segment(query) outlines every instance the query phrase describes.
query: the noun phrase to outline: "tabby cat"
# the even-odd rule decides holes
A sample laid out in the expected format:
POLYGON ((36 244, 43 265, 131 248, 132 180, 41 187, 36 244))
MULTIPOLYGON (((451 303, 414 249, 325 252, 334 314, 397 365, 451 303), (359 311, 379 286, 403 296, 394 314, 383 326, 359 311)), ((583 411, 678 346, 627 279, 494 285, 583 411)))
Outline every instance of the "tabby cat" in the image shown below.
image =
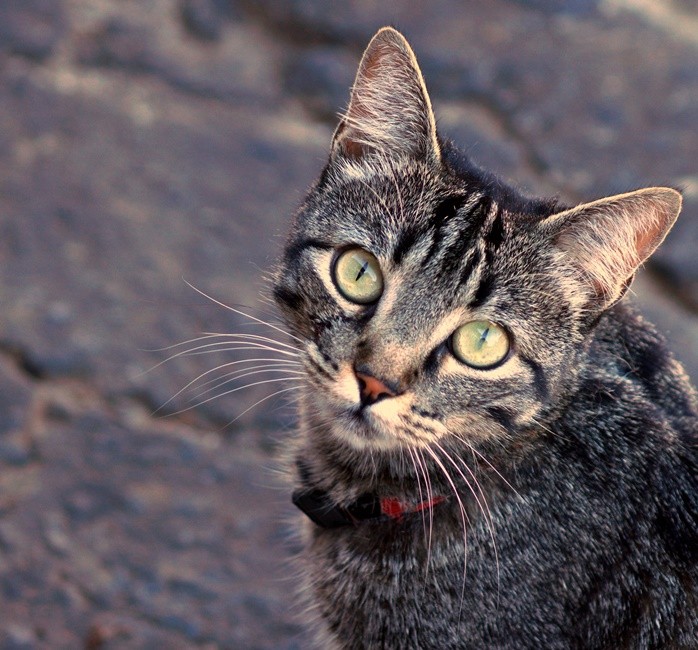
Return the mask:
POLYGON ((335 132, 329 162, 298 211, 274 283, 274 296, 302 354, 306 385, 293 449, 294 501, 301 509, 303 590, 320 648, 435 648, 591 649, 698 648, 698 408, 695 390, 657 332, 621 300, 638 266, 656 249, 679 214, 682 196, 672 188, 650 187, 573 207, 524 197, 472 164, 437 132, 429 97, 412 49, 400 33, 385 27, 376 34, 363 55, 348 109, 335 132))

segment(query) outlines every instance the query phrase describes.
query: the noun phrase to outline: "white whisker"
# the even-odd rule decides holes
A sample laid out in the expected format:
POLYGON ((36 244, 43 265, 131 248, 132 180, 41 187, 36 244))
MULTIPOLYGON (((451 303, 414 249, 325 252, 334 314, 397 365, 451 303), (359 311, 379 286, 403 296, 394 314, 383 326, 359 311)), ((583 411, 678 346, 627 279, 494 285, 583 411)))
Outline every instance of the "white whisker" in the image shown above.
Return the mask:
POLYGON ((203 388, 219 381, 223 381, 234 377, 239 373, 254 369, 268 367, 288 368, 291 371, 301 367, 300 362, 289 360, 280 360, 272 358, 253 358, 239 360, 222 364, 203 373, 199 377, 188 384, 189 386, 206 375, 233 366, 257 362, 268 362, 262 365, 244 368, 231 372, 222 374, 201 383, 198 387, 203 388))
POLYGON ((193 285, 183 278, 183 281, 192 289, 204 297, 216 304, 232 312, 250 319, 259 323, 267 326, 302 343, 304 342, 300 338, 293 335, 281 328, 273 325, 246 313, 227 305, 207 294, 193 285))
POLYGON ((455 484, 452 478, 434 450, 429 447, 425 447, 425 449, 430 455, 442 472, 449 484, 459 505, 463 530, 464 557, 463 558, 463 577, 461 593, 461 598, 459 612, 459 622, 462 611, 462 607, 465 595, 465 584, 467 565, 467 514, 462 500, 455 484))
POLYGON ((519 498, 524 499, 515 488, 479 450, 464 438, 449 430, 449 434, 467 446, 473 454, 478 456, 483 461, 519 498))
POLYGON ((245 377, 266 373, 284 373, 290 379, 297 378, 288 375, 291 374, 305 376, 305 372, 292 370, 284 368, 278 368, 263 366, 258 366, 253 368, 245 369, 236 373, 230 373, 234 376, 223 379, 221 377, 221 382, 198 393, 191 398, 190 401, 198 399, 232 382, 237 381, 245 377))
POLYGON ((206 336, 213 336, 237 339, 262 341, 268 343, 278 345, 292 350, 297 354, 299 350, 296 346, 288 344, 273 338, 257 334, 243 333, 224 333, 206 332, 206 336))
POLYGON ((228 341, 214 344, 209 344, 205 346, 199 346, 190 350, 183 351, 169 358, 168 361, 181 357, 198 356, 206 354, 210 354, 244 350, 264 350, 292 357, 297 357, 297 354, 284 350, 279 350, 268 345, 252 341, 228 341))
POLYGON ((255 386, 271 383, 275 383, 285 381, 300 381, 299 378, 293 378, 284 377, 280 378, 276 378, 258 381, 250 384, 246 384, 224 392, 218 395, 206 399, 200 402, 181 409, 168 415, 172 416, 176 416, 193 409, 203 406, 203 405, 212 401, 247 388, 251 388, 255 386))
POLYGON ((254 404, 247 408, 239 414, 232 420, 226 424, 226 428, 233 424, 249 411, 251 410, 260 404, 280 394, 288 392, 292 390, 299 390, 302 388, 298 386, 293 386, 288 388, 282 389, 264 397, 256 402, 254 404))
POLYGON ((436 441, 433 444, 439 449, 448 462, 450 462, 458 473, 475 499, 477 504, 485 519, 485 524, 487 528, 492 542, 495 559, 495 566, 497 578, 498 595, 499 594, 500 576, 499 559, 494 530, 494 521, 483 489, 472 470, 468 466, 463 459, 458 459, 471 477, 480 495, 475 490, 472 484, 464 474, 452 456, 436 441))

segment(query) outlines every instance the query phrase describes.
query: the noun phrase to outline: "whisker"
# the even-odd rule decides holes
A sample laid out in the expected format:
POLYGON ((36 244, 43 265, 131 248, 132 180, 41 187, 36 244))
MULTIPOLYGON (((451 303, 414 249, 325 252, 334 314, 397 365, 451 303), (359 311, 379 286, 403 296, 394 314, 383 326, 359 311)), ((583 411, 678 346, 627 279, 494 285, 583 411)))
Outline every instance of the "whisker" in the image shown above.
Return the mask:
MULTIPOLYGON (((269 359, 261 359, 244 359, 226 363, 215 367, 201 373, 197 377, 190 381, 156 409, 153 413, 153 415, 158 413, 185 391, 203 378, 215 372, 219 371, 223 368, 233 366, 238 364, 247 363, 258 361, 273 361, 278 364, 287 364, 296 366, 300 366, 300 362, 293 360, 269 359)), ((220 350, 215 350, 215 352, 220 352, 259 349, 256 347, 239 347, 235 348, 227 348, 220 350)), ((222 377, 217 377, 210 381, 216 381, 222 377)), ((211 382, 207 382, 202 385, 205 386, 211 382)), ((203 352, 191 354, 203 354, 203 352)), ((208 350, 209 353, 214 351, 208 350)))
MULTIPOLYGON (((298 354, 299 348, 293 345, 285 343, 276 339, 258 334, 244 333, 228 333, 206 332, 205 335, 232 338, 237 339, 262 341, 267 343, 274 344, 290 349, 298 354)), ((250 325, 256 324, 254 322, 250 325)))
POLYGON ((262 344, 256 341, 219 341, 219 342, 207 344, 184 350, 172 355, 150 368, 147 372, 151 371, 168 362, 181 357, 197 356, 205 354, 222 353, 232 351, 255 350, 264 350, 281 354, 287 356, 297 357, 300 355, 284 350, 279 350, 270 346, 262 344))
MULTIPOLYGON (((428 470, 427 463, 421 450, 419 449, 415 449, 416 454, 418 455, 421 461, 421 465, 424 475, 426 484, 427 496, 431 502, 433 499, 433 487, 431 481, 431 476, 428 470)), ((429 512, 429 533, 427 555, 428 560, 431 556, 431 552, 433 532, 433 511, 430 507, 429 512)))
MULTIPOLYGON (((425 501, 422 488, 422 481, 420 477, 421 472, 426 494, 426 499, 428 503, 432 503, 432 497, 430 493, 430 487, 428 482, 423 458, 418 454, 417 450, 408 446, 407 448, 412 458, 413 463, 418 484, 418 489, 421 502, 425 501)), ((428 576, 431 556, 431 546, 433 525, 433 515, 432 508, 423 508, 421 511, 424 535, 427 546, 427 557, 425 571, 425 577, 428 576), (426 521, 427 515, 429 518, 429 524, 428 529, 426 521), (428 513, 424 512, 428 509, 428 513)))
POLYGON ((551 434, 552 436, 557 437, 558 435, 557 433, 548 427, 543 424, 533 416, 530 416, 532 421, 537 425, 541 427, 544 430, 551 434))
POLYGON ((258 381, 250 384, 246 384, 224 392, 218 395, 206 399, 200 402, 181 409, 173 413, 169 414, 170 417, 179 415, 192 409, 200 407, 209 402, 239 391, 247 388, 251 388, 255 386, 260 385, 285 381, 300 381, 299 378, 293 378, 284 377, 280 378, 276 378, 258 381))
MULTIPOLYGON (((250 305, 242 303, 233 302, 228 304, 231 306, 240 309, 246 309, 260 313, 272 319, 277 319, 278 321, 279 316, 278 312, 265 309, 261 309, 260 307, 254 305, 250 305)), ((263 295, 261 294, 256 297, 260 302, 264 302, 263 295)), ((272 301, 271 306, 276 307, 272 301)), ((265 326, 268 323, 262 322, 265 326)))
POLYGON ((463 459, 458 459, 471 477, 481 496, 481 500, 471 483, 461 470, 451 455, 438 442, 434 441, 434 445, 438 448, 446 459, 451 463, 467 486, 473 496, 485 519, 486 526, 488 530, 493 546, 497 579, 498 593, 499 595, 500 575, 498 552, 495 537, 493 517, 483 489, 472 470, 467 465, 463 459))
POLYGON ((211 392, 216 390, 229 383, 236 381, 245 377, 266 373, 286 373, 289 379, 294 379, 295 377, 288 376, 288 373, 304 376, 304 372, 281 368, 277 368, 262 366, 258 366, 257 369, 250 368, 248 369, 243 369, 247 372, 238 371, 238 373, 231 373, 236 376, 222 380, 222 382, 203 391, 194 396, 189 400, 191 401, 195 400, 211 392))
POLYGON ((208 374, 232 366, 257 362, 269 362, 265 364, 237 370, 217 376, 200 384, 199 388, 203 388, 219 381, 234 377, 239 373, 248 370, 267 367, 286 367, 290 371, 295 369, 301 367, 300 362, 289 360, 279 360, 272 358, 252 358, 239 360, 222 364, 203 373, 199 377, 188 384, 188 386, 194 383, 199 379, 208 374))
POLYGON ((478 456, 514 493, 517 496, 521 499, 523 499, 522 495, 517 490, 478 449, 467 440, 454 432, 449 431, 450 435, 467 446, 473 454, 478 456))
POLYGON ((202 335, 197 337, 170 345, 164 347, 151 349, 145 349, 142 351, 154 353, 166 351, 192 343, 195 343, 203 340, 207 340, 216 337, 221 337, 228 336, 227 334, 209 333, 203 333, 202 335))
POLYGON ((304 342, 299 338, 281 328, 273 325, 235 308, 227 305, 207 294, 193 285, 183 278, 183 281, 192 289, 204 297, 216 304, 232 312, 250 319, 264 325, 296 340, 301 343, 304 342))
MULTIPOLYGON (((146 349, 142 351, 153 353, 167 351, 186 345, 204 340, 209 340, 216 337, 227 336, 222 334, 205 334, 205 335, 187 340, 182 342, 160 348, 150 349, 146 349)), ((140 377, 153 371, 168 362, 181 355, 177 354, 169 357, 157 363, 148 369, 143 371, 135 376, 140 377)))
POLYGON ((224 428, 231 426, 250 410, 251 410, 260 404, 274 397, 292 390, 299 390, 303 387, 297 386, 293 386, 288 388, 282 389, 264 397, 256 402, 254 404, 247 408, 232 420, 226 424, 224 428))
POLYGON ((199 356, 205 354, 209 354, 243 350, 264 350, 292 357, 297 357, 300 355, 284 350, 280 350, 268 345, 254 341, 225 341, 217 343, 201 346, 180 352, 170 357, 165 361, 170 361, 178 357, 199 356))
POLYGON ((434 450, 427 446, 424 448, 430 455, 441 470, 446 479, 450 485, 459 506, 463 528, 464 557, 463 568, 463 576, 459 614, 459 623, 462 612, 462 608, 464 600, 465 588, 465 582, 467 566, 467 516, 465 508, 459 493, 453 480, 445 467, 434 450))

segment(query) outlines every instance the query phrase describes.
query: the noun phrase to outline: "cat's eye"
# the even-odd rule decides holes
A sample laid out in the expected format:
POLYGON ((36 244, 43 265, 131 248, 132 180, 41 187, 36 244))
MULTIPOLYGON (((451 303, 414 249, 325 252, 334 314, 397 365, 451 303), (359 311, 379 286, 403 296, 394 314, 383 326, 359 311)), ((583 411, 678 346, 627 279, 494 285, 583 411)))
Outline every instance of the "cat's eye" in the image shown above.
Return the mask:
POLYGON ((346 299, 358 304, 370 304, 376 302, 380 297, 383 291, 383 278, 378 261, 374 255, 359 247, 345 250, 336 258, 333 268, 333 279, 339 291, 346 299))
POLYGON ((487 369, 495 367, 507 358, 510 348, 510 339, 506 330, 499 325, 489 320, 475 320, 460 326, 453 334, 451 338, 451 346, 454 356, 467 365, 479 369, 487 369))

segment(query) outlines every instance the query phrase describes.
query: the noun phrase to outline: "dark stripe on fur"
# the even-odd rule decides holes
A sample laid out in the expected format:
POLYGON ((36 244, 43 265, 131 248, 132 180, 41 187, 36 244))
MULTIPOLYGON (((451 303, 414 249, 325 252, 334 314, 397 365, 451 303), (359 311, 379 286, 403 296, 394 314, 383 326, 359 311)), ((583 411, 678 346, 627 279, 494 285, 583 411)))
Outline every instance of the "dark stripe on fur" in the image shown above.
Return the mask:
POLYGON ((485 303, 492 293, 495 283, 495 278, 489 270, 489 261, 486 255, 485 267, 478 287, 476 291, 473 299, 470 303, 470 308, 476 308, 480 307, 485 303))
POLYGON ((499 407, 488 407, 486 410, 489 416, 496 422, 509 431, 513 431, 512 416, 509 410, 499 407))
POLYGON ((313 369, 317 371, 321 375, 325 378, 329 380, 333 380, 333 377, 321 366, 315 361, 309 357, 307 359, 313 369))
POLYGON ((461 289, 470 279, 474 270, 480 262, 481 258, 481 253, 479 247, 474 247, 461 273, 457 287, 457 291, 461 289))
POLYGON ((446 349, 445 343, 436 347, 427 357, 424 363, 424 371, 428 373, 436 372, 439 366, 441 360, 446 349))
POLYGON ((339 370, 339 366, 323 349, 318 346, 318 349, 325 362, 336 372, 339 370))
POLYGON ((288 307, 290 310, 297 311, 301 305, 303 301, 302 297, 297 293, 285 287, 280 286, 276 286, 273 291, 274 298, 278 305, 288 307))
POLYGON ((472 244, 473 240, 482 227, 487 214, 487 209, 491 204, 491 200, 486 197, 482 197, 475 204, 469 212, 461 217, 458 221, 461 229, 455 242, 443 252, 441 266, 441 274, 447 277, 456 272, 466 255, 467 250, 472 244))
POLYGON ((445 225, 456 216, 458 212, 464 205, 466 197, 462 196, 452 196, 444 199, 438 204, 434 212, 434 216, 432 221, 433 231, 431 246, 425 259, 425 263, 429 261, 440 249, 446 232, 445 225))
POLYGON ((541 401, 546 401, 549 396, 549 392, 548 383, 542 366, 535 360, 521 354, 519 354, 520 359, 531 369, 534 377, 534 384, 541 401))
POLYGON ((420 416, 429 419, 439 420, 443 419, 435 412, 422 409, 414 405, 411 406, 411 411, 420 416))
POLYGON ((504 235, 504 226, 502 216, 502 210, 500 206, 497 206, 497 212, 490 228, 489 232, 484 235, 484 240, 488 248, 492 248, 493 250, 497 250, 503 241, 504 235))
POLYGON ((444 253, 441 260, 441 264, 439 274, 443 277, 451 277, 456 273, 466 256, 468 250, 472 244, 470 237, 461 236, 444 253))
POLYGON ((415 226, 411 226, 402 230, 398 238, 397 243, 393 252, 393 260, 395 264, 400 264, 402 260, 407 253, 425 234, 423 229, 415 226))

